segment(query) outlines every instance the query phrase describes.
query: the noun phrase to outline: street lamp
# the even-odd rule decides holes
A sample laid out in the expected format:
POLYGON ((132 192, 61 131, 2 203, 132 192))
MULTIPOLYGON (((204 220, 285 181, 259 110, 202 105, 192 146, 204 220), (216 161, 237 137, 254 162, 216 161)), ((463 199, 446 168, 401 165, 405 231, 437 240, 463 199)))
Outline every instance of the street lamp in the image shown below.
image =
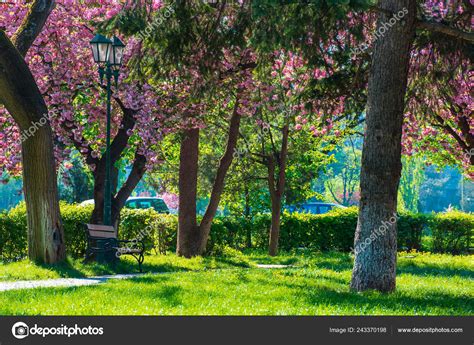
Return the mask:
POLYGON ((110 145, 111 127, 111 83, 112 77, 114 77, 116 85, 118 84, 119 70, 121 66, 125 48, 125 46, 121 40, 115 36, 111 40, 102 35, 98 34, 90 41, 90 43, 94 60, 99 66, 99 72, 101 85, 105 75, 107 82, 107 103, 106 148, 106 170, 104 198, 104 214, 103 221, 104 225, 111 225, 112 194, 111 177, 110 145))

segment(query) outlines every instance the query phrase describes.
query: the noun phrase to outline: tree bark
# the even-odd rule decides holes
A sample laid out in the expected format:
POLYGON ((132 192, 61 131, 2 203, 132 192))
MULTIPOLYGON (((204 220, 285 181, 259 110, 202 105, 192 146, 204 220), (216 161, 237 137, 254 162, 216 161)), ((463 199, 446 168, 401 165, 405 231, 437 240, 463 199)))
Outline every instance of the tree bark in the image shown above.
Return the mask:
POLYGON ((212 189, 209 203, 200 225, 200 243, 198 255, 202 255, 205 252, 210 232, 211 226, 219 205, 224 188, 225 177, 232 163, 234 154, 238 139, 241 117, 237 112, 238 106, 236 105, 231 118, 226 149, 224 154, 221 159, 218 167, 212 189))
POLYGON ((47 107, 27 64, 20 53, 13 45, 4 32, 0 30, 0 101, 10 113, 24 135, 22 142, 22 152, 23 174, 25 201, 27 209, 28 235, 28 255, 31 260, 47 263, 55 263, 63 260, 65 256, 64 234, 60 216, 52 135, 52 131, 50 126, 47 107), (29 134, 25 136, 27 130, 29 134))
POLYGON ((288 152, 289 125, 285 125, 282 130, 282 142, 280 151, 277 155, 278 171, 278 176, 275 182, 275 160, 272 156, 268 158, 268 180, 272 211, 270 234, 269 235, 269 256, 276 256, 278 253, 278 249, 280 233, 282 198, 284 193, 286 178, 286 168, 288 152))
POLYGON ((200 231, 197 224, 196 213, 197 186, 198 180, 199 137, 199 129, 194 128, 184 131, 180 149, 179 186, 179 208, 178 223, 177 250, 177 255, 189 258, 198 255, 200 244, 200 231))
POLYGON ((48 125, 38 129, 35 134, 22 143, 22 149, 23 177, 25 200, 27 207, 28 241, 28 257, 32 260, 49 264, 61 261, 65 258, 65 248, 64 233, 60 216, 56 178, 55 163, 53 152, 52 131, 48 125))
MULTIPOLYGON (((250 219, 250 210, 251 212, 250 205, 250 192, 249 187, 246 183, 245 188, 245 202, 244 215, 246 220, 249 221, 250 219)), ((252 246, 252 234, 251 227, 247 225, 246 236, 246 244, 247 248, 251 248, 252 246)))
POLYGON ((209 203, 200 225, 197 224, 196 215, 197 181, 199 148, 199 130, 195 129, 187 130, 181 144, 180 161, 179 190, 179 217, 177 254, 186 257, 191 257, 204 254, 206 249, 210 233, 212 222, 217 211, 224 188, 226 175, 232 163, 235 150, 238 141, 241 117, 238 113, 238 101, 237 99, 230 121, 226 149, 220 160, 213 185, 209 203))
POLYGON ((146 157, 137 153, 136 153, 133 165, 130 174, 125 182, 117 193, 112 200, 112 225, 113 223, 118 230, 118 226, 120 218, 120 213, 131 194, 141 180, 146 171, 146 157))
POLYGON ((49 16, 55 5, 55 0, 35 0, 32 4, 22 24, 12 38, 12 41, 14 45, 18 50, 23 57, 24 57, 36 38, 41 32, 49 16))
POLYGON ((274 191, 269 194, 271 194, 271 207, 272 211, 271 218, 271 223, 269 241, 269 255, 274 256, 278 255, 280 229, 282 197, 280 194, 274 191))
MULTIPOLYGON (((351 283, 351 288, 357 291, 375 289, 384 292, 394 291, 396 284, 397 226, 396 222, 397 194, 401 172, 401 139, 410 50, 414 38, 416 11, 416 4, 414 0, 382 0, 378 6, 393 13, 405 12, 403 18, 386 30, 382 36, 376 40, 369 79, 367 108, 366 129, 362 155, 361 180, 361 197, 358 221, 355 237, 355 259, 351 283)), ((380 12, 377 25, 378 32, 388 23, 391 16, 380 12)))

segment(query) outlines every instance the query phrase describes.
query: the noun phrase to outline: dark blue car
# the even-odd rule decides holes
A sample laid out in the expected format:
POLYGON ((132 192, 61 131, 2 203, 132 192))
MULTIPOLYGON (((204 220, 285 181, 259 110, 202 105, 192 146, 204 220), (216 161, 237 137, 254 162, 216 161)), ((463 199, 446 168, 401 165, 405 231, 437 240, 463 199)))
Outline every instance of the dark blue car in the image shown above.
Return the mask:
POLYGON ((295 212, 299 213, 322 214, 326 213, 330 211, 335 208, 347 208, 344 206, 338 205, 338 204, 319 202, 310 202, 299 205, 292 205, 285 208, 291 213, 295 212))

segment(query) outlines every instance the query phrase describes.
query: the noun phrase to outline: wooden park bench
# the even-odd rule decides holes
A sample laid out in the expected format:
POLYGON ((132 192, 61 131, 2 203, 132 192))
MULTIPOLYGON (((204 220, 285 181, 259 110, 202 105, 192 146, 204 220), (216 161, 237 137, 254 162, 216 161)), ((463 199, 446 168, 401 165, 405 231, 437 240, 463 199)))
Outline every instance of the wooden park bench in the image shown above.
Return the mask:
POLYGON ((144 256, 145 246, 143 241, 133 240, 119 240, 117 237, 117 230, 112 226, 90 224, 86 224, 87 245, 86 252, 86 260, 95 257, 97 261, 114 262, 122 255, 131 255, 138 261, 139 271, 142 272, 142 264, 144 260, 144 256))

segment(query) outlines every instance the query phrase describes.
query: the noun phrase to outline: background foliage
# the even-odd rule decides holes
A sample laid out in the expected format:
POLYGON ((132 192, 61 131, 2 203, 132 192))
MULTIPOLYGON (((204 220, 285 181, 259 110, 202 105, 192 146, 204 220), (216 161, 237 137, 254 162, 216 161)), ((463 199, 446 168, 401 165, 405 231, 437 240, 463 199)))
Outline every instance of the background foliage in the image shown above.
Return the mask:
MULTIPOLYGON (((474 233, 474 214, 450 211, 442 213, 424 215, 405 212, 399 213, 398 228, 398 250, 417 250, 456 254, 469 253, 471 244, 471 238, 474 233), (421 241, 425 237, 429 237, 430 241, 421 241)), ((282 219, 280 247, 286 251, 304 249, 315 251, 350 251, 353 246, 354 233, 357 222, 357 207, 344 209, 336 209, 324 215, 300 214, 296 213, 290 214, 285 212, 282 219)), ((124 209, 121 214, 121 224, 118 237, 126 239, 143 239, 149 251, 162 254, 175 251, 177 227, 177 215, 157 214, 153 209, 143 210, 124 209)), ((220 253, 227 247, 242 249, 251 247, 265 249, 268 243, 268 231, 270 223, 270 214, 258 214, 250 218, 227 216, 229 217, 218 217, 213 224, 207 253, 220 253)), ((17 260, 26 256, 27 250, 26 210, 23 203, 8 212, 0 213, 0 260, 5 261, 17 260)), ((84 224, 88 222, 93 208, 62 203, 61 207, 68 251, 74 256, 84 256, 85 244, 84 224)))

